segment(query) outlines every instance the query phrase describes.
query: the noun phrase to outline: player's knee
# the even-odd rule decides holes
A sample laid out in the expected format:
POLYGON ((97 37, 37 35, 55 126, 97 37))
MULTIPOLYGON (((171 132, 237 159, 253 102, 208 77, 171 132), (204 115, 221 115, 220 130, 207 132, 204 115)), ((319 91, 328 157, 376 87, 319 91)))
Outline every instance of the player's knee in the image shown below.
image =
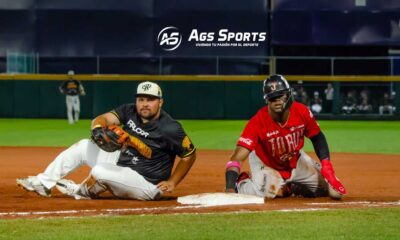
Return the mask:
POLYGON ((106 175, 107 170, 104 166, 100 165, 97 165, 92 168, 90 173, 93 178, 96 179, 100 179, 106 175))
POLYGON ((260 171, 258 176, 255 176, 256 182, 260 187, 260 191, 264 194, 264 197, 272 199, 273 198, 277 197, 277 195, 280 189, 284 182, 282 178, 278 172, 272 169, 265 169, 261 171, 260 171))

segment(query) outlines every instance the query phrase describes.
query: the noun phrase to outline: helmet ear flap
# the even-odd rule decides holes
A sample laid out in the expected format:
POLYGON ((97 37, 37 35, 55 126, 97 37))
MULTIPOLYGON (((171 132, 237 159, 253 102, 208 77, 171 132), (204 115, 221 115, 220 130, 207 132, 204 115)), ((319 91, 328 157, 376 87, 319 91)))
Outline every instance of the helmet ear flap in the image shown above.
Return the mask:
POLYGON ((294 89, 290 88, 289 89, 287 93, 289 95, 284 107, 285 110, 290 108, 294 101, 293 90, 294 89))

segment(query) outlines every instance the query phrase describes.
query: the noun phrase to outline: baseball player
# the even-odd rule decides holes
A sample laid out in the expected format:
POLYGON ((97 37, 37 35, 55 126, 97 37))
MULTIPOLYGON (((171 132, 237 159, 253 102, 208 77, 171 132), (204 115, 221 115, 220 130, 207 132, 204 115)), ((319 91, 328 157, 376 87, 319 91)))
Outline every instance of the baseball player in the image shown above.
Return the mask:
POLYGON ((162 109, 163 101, 161 88, 154 82, 143 82, 138 85, 135 103, 122 105, 109 112, 96 117, 92 122, 92 140, 84 139, 76 143, 56 157, 43 173, 23 179, 17 179, 17 184, 26 190, 35 192, 42 196, 51 197, 51 189, 55 186, 63 193, 78 199, 91 199, 100 197, 101 193, 108 191, 118 198, 145 200, 156 200, 161 198, 164 192, 172 192, 189 171, 196 158, 196 149, 180 124, 162 109), (91 167, 90 175, 80 184, 75 184, 72 180, 62 179, 71 172, 83 164, 91 167), (177 154, 181 158, 172 174, 172 170, 177 154))
POLYGON ((69 72, 68 70, 68 80, 64 81, 62 84, 59 88, 60 93, 66 95, 66 99, 67 113, 69 124, 73 124, 77 122, 78 122, 79 118, 80 110, 80 102, 79 95, 84 96, 86 95, 84 88, 80 81, 74 79, 74 71, 70 70, 69 72), (74 110, 74 115, 73 113, 74 110))
POLYGON ((286 79, 280 75, 272 75, 264 81, 263 86, 264 98, 268 105, 263 107, 250 119, 237 143, 237 147, 226 166, 226 191, 259 196, 268 198, 283 197, 298 195, 305 197, 316 197, 329 196, 335 199, 339 199, 347 192, 335 174, 331 161, 327 142, 324 135, 309 109, 304 105, 293 100, 292 91, 286 79), (313 160, 302 150, 305 136, 311 140, 320 163, 313 160), (239 175, 243 161, 248 157, 252 176, 244 172, 239 175))

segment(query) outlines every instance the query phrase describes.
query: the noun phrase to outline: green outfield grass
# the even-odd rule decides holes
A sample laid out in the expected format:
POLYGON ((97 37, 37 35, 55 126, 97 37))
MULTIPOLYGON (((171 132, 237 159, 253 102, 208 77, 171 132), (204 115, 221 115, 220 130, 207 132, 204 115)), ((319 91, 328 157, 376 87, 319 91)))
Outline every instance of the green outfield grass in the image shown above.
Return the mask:
MULTIPOLYGON (((400 121, 391 122, 385 121, 319 121, 321 127, 327 137, 331 152, 377 153, 400 153, 400 121)), ((0 119, 0 146, 68 146, 80 139, 89 137, 90 133, 89 128, 90 124, 90 120, 83 120, 75 125, 69 125, 66 120, 22 119, 0 119)), ((231 120, 184 120, 180 121, 195 144, 200 149, 233 149, 240 134, 247 121, 231 120)), ((312 151, 312 145, 306 140, 305 151, 312 151)))
POLYGON ((58 218, 20 220, 0 220, 0 239, 83 239, 169 239, 173 240, 182 239, 227 239, 231 240, 236 239, 277 239, 281 240, 306 239, 324 240, 351 239, 400 239, 399 223, 400 208, 386 208, 382 209, 366 209, 360 210, 352 209, 306 212, 278 212, 274 211, 268 212, 242 213, 204 214, 156 215, 109 217, 93 217, 64 219, 58 218))
MULTIPOLYGON (((248 213, 202 214, 147 215, 139 216, 99 217, 23 219, 0 220, 0 239, 135 239, 241 239, 289 239, 314 239, 318 240, 331 239, 400 239, 399 223, 400 219, 400 208, 375 208, 373 209, 348 209, 308 212, 279 212, 275 211, 248 213)), ((327 137, 332 152, 377 153, 400 153, 400 122, 358 121, 320 121, 321 126, 327 137)), ((75 125, 68 125, 66 120, 18 119, 0 119, 0 146, 68 146, 80 139, 89 137, 89 132, 90 120, 84 120, 75 125)), ((233 149, 246 121, 209 121, 185 120, 182 123, 196 145, 200 149, 233 149)), ((311 151, 312 147, 308 140, 305 147, 306 151, 311 151)))

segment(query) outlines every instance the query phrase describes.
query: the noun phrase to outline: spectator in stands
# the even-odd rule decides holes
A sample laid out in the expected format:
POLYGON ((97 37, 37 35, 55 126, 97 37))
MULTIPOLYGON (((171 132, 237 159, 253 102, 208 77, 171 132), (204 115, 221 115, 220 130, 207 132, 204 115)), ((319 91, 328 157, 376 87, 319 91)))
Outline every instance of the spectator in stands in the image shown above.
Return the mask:
POLYGON ((372 111, 372 105, 369 103, 368 98, 369 97, 362 97, 361 99, 361 103, 357 106, 357 110, 361 113, 371 113, 372 111))
POLYGON ((295 101, 300 102, 301 102, 301 93, 303 89, 302 85, 302 81, 297 81, 299 82, 295 85, 293 85, 293 96, 295 100, 295 101))
POLYGON ((356 110, 356 105, 357 101, 355 97, 355 95, 353 91, 349 91, 347 94, 347 95, 344 100, 342 108, 342 112, 346 114, 354 113, 356 110))
POLYGON ((299 86, 295 92, 294 96, 296 101, 302 103, 308 107, 310 106, 310 103, 307 92, 304 90, 303 86, 299 85, 299 86))
MULTIPOLYGON (((392 115, 395 110, 395 107, 393 105, 393 100, 389 95, 388 93, 384 93, 383 97, 380 102, 379 110, 379 114, 382 115, 385 113, 392 115)), ((393 93, 392 96, 394 95, 393 93)))
POLYGON ((315 114, 319 114, 321 112, 322 108, 322 101, 320 97, 319 98, 319 93, 320 92, 316 91, 314 92, 314 96, 312 100, 311 101, 311 111, 315 114))
POLYGON ((361 102, 365 99, 368 101, 370 98, 370 92, 367 87, 364 87, 362 91, 360 93, 360 102, 361 102))
POLYGON ((361 92, 360 91, 360 96, 359 105, 357 105, 357 111, 361 113, 371 113, 372 111, 372 106, 369 101, 369 97, 370 93, 368 89, 365 86, 361 92))
POLYGON ((301 97, 301 102, 308 107, 310 106, 310 101, 308 95, 306 91, 304 91, 300 94, 302 94, 301 97))
POLYGON ((324 107, 326 112, 328 113, 332 113, 333 100, 334 96, 334 91, 333 87, 331 83, 328 83, 327 86, 328 87, 324 90, 325 94, 325 107, 324 107))

